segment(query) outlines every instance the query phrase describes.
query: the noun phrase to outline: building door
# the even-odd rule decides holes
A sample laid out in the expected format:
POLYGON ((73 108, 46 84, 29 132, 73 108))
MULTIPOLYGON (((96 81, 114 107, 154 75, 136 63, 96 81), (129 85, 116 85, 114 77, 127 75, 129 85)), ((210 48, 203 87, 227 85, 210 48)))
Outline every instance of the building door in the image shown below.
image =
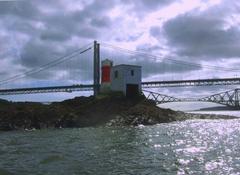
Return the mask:
POLYGON ((126 96, 131 98, 134 97, 138 96, 139 94, 139 88, 138 84, 127 84, 126 87, 126 96))

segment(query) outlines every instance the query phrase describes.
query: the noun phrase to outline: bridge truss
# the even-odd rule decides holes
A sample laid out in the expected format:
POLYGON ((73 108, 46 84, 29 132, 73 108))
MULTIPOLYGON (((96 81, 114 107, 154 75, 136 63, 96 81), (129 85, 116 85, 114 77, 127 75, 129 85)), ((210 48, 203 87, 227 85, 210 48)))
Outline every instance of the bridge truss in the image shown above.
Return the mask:
POLYGON ((146 95, 145 95, 147 99, 150 99, 156 102, 156 104, 159 104, 171 102, 178 102, 182 100, 171 96, 169 96, 158 93, 146 90, 143 90, 143 93, 144 91, 146 95))
POLYGON ((233 90, 232 90, 216 94, 199 99, 199 101, 201 101, 212 102, 221 104, 226 105, 232 107, 240 108, 240 102, 239 104, 240 94, 240 89, 235 89, 233 90))
POLYGON ((157 103, 155 104, 160 104, 172 102, 211 102, 220 104, 235 108, 239 109, 240 107, 240 101, 239 103, 240 95, 240 89, 236 89, 212 95, 202 98, 178 98, 170 96, 165 95, 155 92, 144 90, 146 98, 149 99, 153 100, 157 103))

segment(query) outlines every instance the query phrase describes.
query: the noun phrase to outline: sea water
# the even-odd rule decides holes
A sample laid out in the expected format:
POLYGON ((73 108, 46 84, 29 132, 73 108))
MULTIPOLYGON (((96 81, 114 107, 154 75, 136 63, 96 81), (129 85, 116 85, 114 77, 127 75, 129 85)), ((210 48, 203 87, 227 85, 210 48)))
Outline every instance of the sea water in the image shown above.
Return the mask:
POLYGON ((240 174, 240 119, 232 120, 193 120, 148 126, 128 127, 93 127, 74 129, 52 129, 29 131, 22 131, 0 132, 0 175, 7 175, 14 174, 21 175, 35 174, 38 175, 61 175, 86 174, 103 175, 114 174, 118 175, 129 174, 135 175, 156 174, 180 174, 240 174))

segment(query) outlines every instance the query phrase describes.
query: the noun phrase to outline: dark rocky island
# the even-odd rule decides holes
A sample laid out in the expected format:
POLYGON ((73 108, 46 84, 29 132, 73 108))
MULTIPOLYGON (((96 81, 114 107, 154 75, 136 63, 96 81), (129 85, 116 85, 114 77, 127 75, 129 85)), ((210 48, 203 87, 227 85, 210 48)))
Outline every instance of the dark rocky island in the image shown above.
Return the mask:
POLYGON ((141 96, 133 99, 129 99, 119 94, 112 94, 110 95, 101 95, 96 98, 92 96, 88 97, 78 97, 60 102, 55 102, 48 105, 34 102, 11 102, 3 100, 0 100, 0 130, 36 129, 49 128, 60 128, 83 127, 107 125, 108 126, 134 126, 142 124, 145 125, 150 125, 175 121, 180 121, 190 119, 232 119, 237 117, 229 116, 210 115, 192 114, 188 114, 183 112, 170 110, 171 109, 164 109, 157 107, 153 101, 145 99, 145 97, 141 96))

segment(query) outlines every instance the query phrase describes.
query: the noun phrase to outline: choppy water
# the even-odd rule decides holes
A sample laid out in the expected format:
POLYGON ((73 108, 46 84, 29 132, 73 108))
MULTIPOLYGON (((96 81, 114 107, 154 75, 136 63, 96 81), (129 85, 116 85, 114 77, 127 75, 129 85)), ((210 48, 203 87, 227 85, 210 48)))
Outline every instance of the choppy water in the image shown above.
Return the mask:
POLYGON ((17 174, 24 175, 29 174, 46 175, 87 174, 100 174, 104 175, 113 174, 133 174, 131 175, 143 174, 240 174, 240 119, 235 120, 196 120, 167 124, 161 124, 153 126, 146 126, 119 128, 90 128, 68 129, 32 131, 4 132, 0 133, 0 175, 17 174))

